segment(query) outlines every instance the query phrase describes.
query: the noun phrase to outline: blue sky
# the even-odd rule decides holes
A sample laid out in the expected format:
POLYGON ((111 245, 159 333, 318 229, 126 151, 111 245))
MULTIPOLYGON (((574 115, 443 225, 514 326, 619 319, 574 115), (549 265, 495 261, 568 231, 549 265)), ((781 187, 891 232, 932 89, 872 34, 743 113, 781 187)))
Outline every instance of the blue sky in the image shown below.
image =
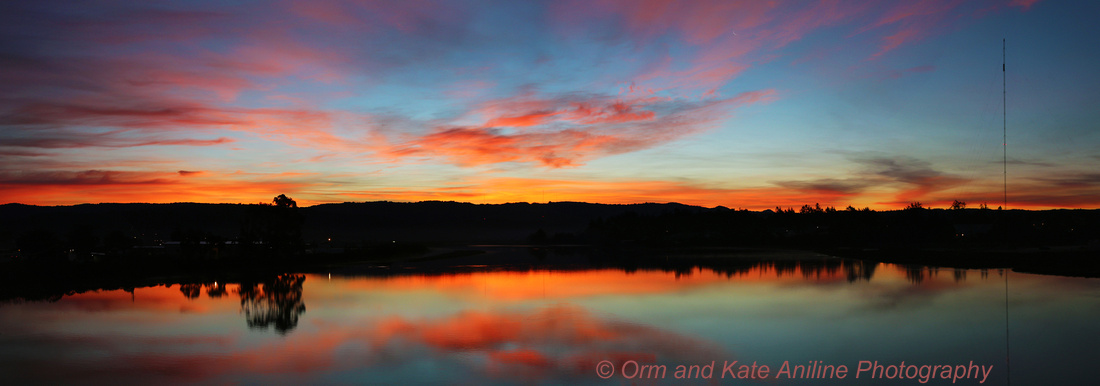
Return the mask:
POLYGON ((3 5, 0 30, 0 141, 0 189, 6 201, 53 206, 91 202, 259 202, 284 192, 305 204, 367 200, 505 202, 583 201, 608 203, 669 202, 754 209, 820 204, 892 209, 917 201, 939 208, 957 200, 997 207, 1002 200, 1001 40, 1008 41, 1009 208, 1095 208, 1100 201, 1100 139, 1097 135, 1098 31, 1091 19, 1100 9, 1087 1, 932 1, 742 1, 386 2, 364 1, 272 2, 26 2, 3 5))

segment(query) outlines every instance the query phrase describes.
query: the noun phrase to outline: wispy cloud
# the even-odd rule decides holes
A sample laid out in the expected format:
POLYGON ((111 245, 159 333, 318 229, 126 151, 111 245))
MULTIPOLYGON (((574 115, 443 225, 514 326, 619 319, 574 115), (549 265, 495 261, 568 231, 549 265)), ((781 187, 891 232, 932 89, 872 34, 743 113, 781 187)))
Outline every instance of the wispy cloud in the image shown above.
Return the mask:
POLYGON ((919 73, 926 73, 935 71, 937 67, 930 65, 924 65, 903 69, 891 71, 887 73, 886 77, 890 79, 897 79, 909 75, 919 73))
POLYGON ((1011 6, 1020 7, 1026 10, 1041 0, 1013 0, 1008 4, 1011 6))
MULTIPOLYGON (((316 185, 315 176, 295 173, 261 174, 235 173, 212 173, 182 170, 175 172, 147 172, 115 170, 47 171, 26 171, 0 170, 0 193, 6 202, 33 203, 51 205, 96 202, 144 202, 157 203, 180 202, 206 202, 211 203, 234 202, 250 203, 259 200, 266 201, 277 192, 292 194, 306 190, 316 185)), ((312 200, 298 200, 304 204, 312 204, 312 200)))
MULTIPOLYGON (((1009 208, 1045 209, 1054 208, 1093 208, 1100 207, 1100 173, 1090 172, 1047 171, 1041 176, 1019 177, 1010 177, 1008 184, 1007 199, 1009 208)), ((960 199, 974 206, 979 203, 985 203, 992 207, 1001 206, 1005 198, 1001 181, 991 181, 968 191, 954 192, 949 196, 945 193, 935 194, 936 199, 947 202, 953 199, 960 199)))
POLYGON ((825 178, 819 179, 778 181, 772 182, 777 186, 831 198, 838 197, 848 199, 866 193, 872 188, 886 187, 893 190, 893 204, 906 204, 910 202, 931 199, 934 193, 954 188, 969 182, 969 179, 934 169, 929 162, 909 157, 865 156, 856 155, 849 157, 851 161, 861 166, 862 170, 855 171, 845 178, 825 178))
POLYGON ((0 185, 4 186, 13 185, 40 185, 59 186, 82 185, 147 185, 170 184, 171 180, 163 178, 156 173, 134 172, 102 170, 86 170, 71 172, 62 171, 44 172, 16 172, 8 171, 0 174, 0 185))
POLYGON ((378 152, 397 158, 412 157, 439 157, 451 160, 462 167, 509 162, 531 163, 554 168, 577 166, 591 159, 645 149, 703 131, 737 107, 771 100, 775 94, 774 89, 742 93, 732 98, 697 101, 656 97, 623 99, 606 96, 565 96, 553 99, 526 99, 494 101, 478 112, 490 116, 483 127, 439 127, 426 134, 402 141, 383 145, 378 152))
POLYGON ((63 148, 106 147, 120 148, 127 147, 156 146, 209 146, 232 143, 233 139, 223 137, 214 139, 130 139, 107 135, 88 135, 72 133, 62 137, 24 138, 5 138, 3 146, 42 148, 52 149, 63 148))
MULTIPOLYGON (((970 3, 946 0, 912 2, 818 1, 569 1, 540 4, 507 2, 479 8, 457 3, 427 1, 382 2, 334 1, 217 4, 77 3, 45 1, 11 3, 0 16, 0 152, 8 200, 58 203, 84 201, 253 201, 242 197, 265 188, 310 193, 318 202, 369 185, 390 200, 411 197, 482 199, 494 196, 483 189, 462 189, 399 177, 400 186, 374 187, 359 176, 324 182, 338 173, 360 174, 363 164, 460 169, 454 180, 491 168, 538 173, 589 168, 594 160, 657 148, 727 125, 746 106, 768 102, 804 91, 782 89, 768 64, 788 55, 805 59, 808 67, 869 44, 877 49, 876 58, 939 35, 984 15, 977 8, 1028 10, 1036 1, 970 3), (268 171, 290 169, 337 170, 308 179, 232 174, 235 169, 254 170, 253 165, 268 171), (75 186, 90 189, 82 195, 64 190, 75 186), (805 55, 804 45, 813 46, 821 54, 805 55), (188 162, 201 153, 202 164, 188 162)), ((624 201, 613 194, 615 188, 637 188, 629 200, 688 201, 713 205, 781 201, 858 197, 873 187, 899 189, 896 200, 943 192, 960 183, 961 178, 909 159, 856 161, 864 170, 853 175, 803 180, 780 176, 771 185, 726 190, 721 175, 705 181, 636 181, 607 184, 559 183, 577 190, 557 198, 624 201)), ((897 64, 902 69, 874 74, 893 79, 937 70, 927 61, 897 64)), ((614 181, 619 171, 590 170, 614 181)))
POLYGON ((825 179, 781 181, 773 182, 778 186, 794 190, 823 196, 823 197, 845 197, 857 195, 861 193, 868 188, 877 185, 878 181, 871 181, 863 179, 845 179, 823 178, 825 179))

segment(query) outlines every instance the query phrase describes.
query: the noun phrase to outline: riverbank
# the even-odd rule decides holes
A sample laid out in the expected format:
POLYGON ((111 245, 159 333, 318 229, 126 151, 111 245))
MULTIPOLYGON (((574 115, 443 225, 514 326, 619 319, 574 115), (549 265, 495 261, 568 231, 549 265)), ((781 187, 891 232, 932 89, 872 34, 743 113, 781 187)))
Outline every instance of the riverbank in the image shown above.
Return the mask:
POLYGON ((960 248, 892 249, 833 249, 812 251, 795 249, 714 247, 668 248, 627 247, 610 249, 585 246, 495 245, 475 245, 411 249, 406 251, 368 254, 317 254, 265 259, 210 260, 149 263, 61 263, 52 265, 37 263, 6 263, 0 278, 0 301, 53 301, 67 294, 106 289, 128 289, 176 283, 257 282, 285 273, 310 273, 383 277, 407 275, 443 275, 496 270, 520 271, 547 270, 621 269, 626 271, 651 270, 689 274, 700 268, 730 275, 741 274, 762 266, 782 271, 806 271, 860 268, 848 273, 852 280, 869 280, 866 268, 878 263, 895 264, 914 267, 935 267, 965 269, 1010 269, 1017 272, 1075 277, 1100 278, 1100 259, 1087 247, 995 249, 960 248), (843 264, 845 260, 859 262, 843 264))
POLYGON ((1100 251, 1090 246, 1061 246, 1055 247, 1003 248, 955 248, 871 249, 837 248, 821 251, 834 256, 886 263, 967 269, 998 268, 1011 269, 1016 272, 1077 277, 1100 278, 1100 251))

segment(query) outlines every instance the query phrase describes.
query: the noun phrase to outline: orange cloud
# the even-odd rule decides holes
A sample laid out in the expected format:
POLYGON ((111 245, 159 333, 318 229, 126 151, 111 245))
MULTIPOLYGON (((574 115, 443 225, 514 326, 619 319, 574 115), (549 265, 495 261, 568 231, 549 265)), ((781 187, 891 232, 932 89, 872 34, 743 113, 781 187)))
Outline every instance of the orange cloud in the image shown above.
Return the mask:
POLYGON ((553 168, 576 166, 590 159, 645 149, 708 129, 718 119, 736 107, 772 100, 775 90, 761 90, 742 93, 731 98, 695 102, 678 99, 653 97, 618 99, 595 97, 579 100, 569 97, 546 100, 521 98, 493 102, 479 110, 481 114, 493 114, 499 111, 519 110, 512 114, 492 117, 484 127, 439 128, 427 134, 396 144, 385 143, 377 147, 380 154, 396 158, 409 157, 444 157, 463 167, 508 162, 534 163, 553 168), (500 130, 497 126, 519 127, 522 131, 512 132, 500 130))
POLYGON ((539 125, 544 123, 554 116, 560 114, 559 112, 542 112, 510 117, 504 117, 494 118, 485 124, 486 127, 500 127, 504 126, 517 127, 523 127, 539 125))
POLYGON ((673 100, 669 98, 652 97, 644 98, 622 98, 592 97, 584 99, 565 97, 554 99, 536 99, 525 95, 520 97, 492 101, 485 104, 474 113, 491 117, 484 126, 488 128, 501 127, 525 127, 541 125, 556 122, 565 122, 583 125, 624 123, 629 122, 651 120, 656 117, 656 113, 646 108, 659 108, 673 100))
MULTIPOLYGON (((1008 207, 1015 209, 1037 209, 1094 208, 1100 207, 1100 173, 1081 172, 1079 173, 1050 173, 1045 175, 1010 178, 1008 185, 1008 207)), ((989 181, 952 192, 937 192, 928 196, 928 201, 941 203, 944 208, 956 199, 966 202, 973 208, 983 203, 993 208, 1004 205, 1003 182, 999 181, 989 181)))
POLYGON ((456 200, 479 203, 573 201, 614 204, 624 204, 654 202, 673 202, 710 207, 719 206, 760 210, 783 206, 800 207, 804 204, 849 205, 852 194, 843 192, 819 191, 792 187, 722 188, 671 181, 619 180, 598 181, 588 180, 564 180, 521 178, 486 178, 465 181, 459 186, 417 190, 381 190, 357 192, 343 192, 341 197, 356 199, 412 201, 431 200, 456 200))
MULTIPOLYGON (((472 177, 442 186, 412 189, 401 187, 375 187, 363 188, 327 183, 316 173, 248 174, 207 171, 139 172, 110 170, 54 171, 28 173, 11 171, 0 172, 0 193, 10 202, 43 205, 106 202, 140 202, 163 203, 177 202, 240 203, 268 202, 274 194, 287 193, 304 206, 333 202, 384 200, 399 201, 453 200, 478 203, 577 201, 613 204, 653 202, 672 202, 709 207, 720 206, 757 210, 793 207, 817 203, 841 208, 847 206, 897 209, 917 200, 929 205, 960 199, 975 205, 981 202, 1000 203, 999 186, 990 186, 986 193, 974 193, 971 180, 937 171, 918 161, 902 159, 870 159, 859 161, 869 167, 866 172, 843 178, 783 181, 756 187, 728 188, 700 182, 649 180, 585 180, 500 177, 472 177)), ((1037 180, 1014 184, 1011 200, 1014 207, 1091 207, 1100 204, 1095 177, 1069 175, 1044 181, 1037 180)), ((471 151, 482 151, 490 158, 490 150, 471 147, 471 151)))
MULTIPOLYGON (((288 173, 270 175, 258 174, 189 174, 185 171, 171 172, 140 172, 101 170, 80 171, 20 172, 0 171, 0 194, 8 202, 42 205, 67 205, 77 203, 122 202, 162 203, 183 202, 227 203, 244 203, 267 202, 275 194, 282 192, 292 195, 317 183, 306 181, 313 176, 288 173)), ((297 201, 304 206, 315 202, 303 198, 297 201)))
POLYGON ((438 154, 453 159, 461 166, 468 166, 507 162, 535 162, 550 167, 565 167, 578 165, 580 160, 598 152, 619 152, 617 148, 625 150, 636 146, 637 140, 609 135, 594 134, 579 130, 565 130, 553 132, 514 134, 506 134, 498 130, 490 129, 466 129, 458 128, 434 132, 415 141, 413 145, 390 153, 397 155, 434 155, 438 154))
POLYGON ((638 111, 635 106, 622 101, 618 101, 609 106, 595 107, 582 103, 577 103, 574 110, 569 113, 569 119, 581 124, 604 124, 623 123, 635 121, 653 120, 656 116, 655 112, 646 110, 638 111))
MULTIPOLYGON (((969 179, 936 170, 930 163, 917 159, 902 157, 865 156, 867 157, 853 157, 852 161, 863 166, 866 169, 847 178, 828 178, 798 181, 781 181, 773 182, 778 186, 810 193, 820 194, 827 197, 842 197, 847 198, 857 196, 877 187, 886 187, 891 188, 894 199, 876 202, 904 206, 913 201, 927 200, 934 193, 952 189, 970 181, 969 179)), ((882 195, 887 193, 880 190, 878 199, 883 199, 882 195)))

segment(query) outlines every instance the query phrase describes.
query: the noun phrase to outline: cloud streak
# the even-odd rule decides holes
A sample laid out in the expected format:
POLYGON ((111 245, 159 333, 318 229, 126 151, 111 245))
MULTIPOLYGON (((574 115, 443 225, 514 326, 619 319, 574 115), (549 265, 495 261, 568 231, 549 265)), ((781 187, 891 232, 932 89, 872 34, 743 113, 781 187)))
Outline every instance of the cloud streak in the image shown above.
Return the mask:
MULTIPOLYGON (((701 142, 735 141, 725 134, 742 116, 771 111, 754 106, 817 93, 796 74, 788 82, 784 57, 802 57, 799 67, 823 71, 835 61, 888 78, 949 76, 946 68, 898 57, 887 72, 858 61, 868 55, 877 60, 1007 8, 1020 13, 1035 6, 1035 0, 963 2, 944 0, 914 2, 816 1, 586 1, 499 3, 483 8, 436 1, 381 2, 337 1, 222 4, 119 2, 89 4, 46 0, 8 4, 0 17, 0 182, 8 200, 51 204, 93 201, 255 201, 277 193, 301 192, 301 203, 364 197, 488 200, 492 197, 531 202, 534 197, 488 190, 517 180, 542 181, 576 190, 556 193, 556 199, 619 201, 636 200, 770 207, 781 202, 856 199, 878 190, 897 190, 890 202, 955 191, 966 179, 912 160, 862 160, 855 175, 804 179, 778 175, 771 184, 731 182, 716 174, 660 182, 624 177, 637 171, 610 169, 594 161, 616 156, 610 164, 627 164, 631 154, 650 149, 694 152, 701 142), (443 184, 447 179, 489 184, 472 188, 443 184), (313 170, 311 178, 281 175, 282 170, 313 170), (389 169, 411 170, 417 178, 387 174, 389 169), (805 56, 806 45, 829 55, 805 56), (630 198, 618 197, 613 189, 624 188, 630 198), (506 170, 510 177, 480 175, 506 170), (559 173, 555 178, 540 178, 530 174, 559 173)), ((737 133, 796 130, 760 116, 737 133)), ((782 111, 811 111, 785 104, 782 111)))
POLYGON ((605 96, 583 97, 568 96, 555 99, 498 101, 481 110, 491 116, 482 127, 445 127, 435 129, 427 134, 383 147, 379 152, 394 157, 444 157, 461 166, 474 166, 507 162, 534 163, 549 168, 576 167, 591 159, 645 149, 709 129, 717 121, 737 107, 772 100, 776 93, 773 89, 742 93, 733 98, 698 101, 656 97, 628 99, 618 99, 605 96))
POLYGON ((4 140, 4 146, 54 149, 96 147, 118 148, 150 146, 211 146, 232 143, 234 139, 223 137, 209 140, 195 139, 126 139, 102 135, 85 136, 71 135, 66 138, 13 138, 4 140))
MULTIPOLYGON (((182 170, 173 172, 155 172, 112 170, 52 171, 30 171, 0 170, 0 192, 8 202, 25 203, 30 202, 48 205, 107 202, 139 202, 156 203, 189 202, 223 203, 227 202, 250 203, 264 200, 275 192, 286 192, 292 195, 316 185, 313 175, 294 173, 264 174, 228 173, 214 173, 182 170)), ((311 200, 298 199, 307 206, 311 200)))
POLYGON ((932 198, 935 193, 955 188, 970 182, 967 178, 947 173, 934 169, 930 163, 915 158, 900 156, 893 157, 875 156, 852 156, 850 160, 863 168, 846 178, 828 178, 801 180, 774 181, 773 184, 785 188, 807 193, 820 195, 835 200, 840 198, 849 200, 867 192, 873 188, 886 187, 894 188, 892 204, 907 204, 911 202, 932 198))

